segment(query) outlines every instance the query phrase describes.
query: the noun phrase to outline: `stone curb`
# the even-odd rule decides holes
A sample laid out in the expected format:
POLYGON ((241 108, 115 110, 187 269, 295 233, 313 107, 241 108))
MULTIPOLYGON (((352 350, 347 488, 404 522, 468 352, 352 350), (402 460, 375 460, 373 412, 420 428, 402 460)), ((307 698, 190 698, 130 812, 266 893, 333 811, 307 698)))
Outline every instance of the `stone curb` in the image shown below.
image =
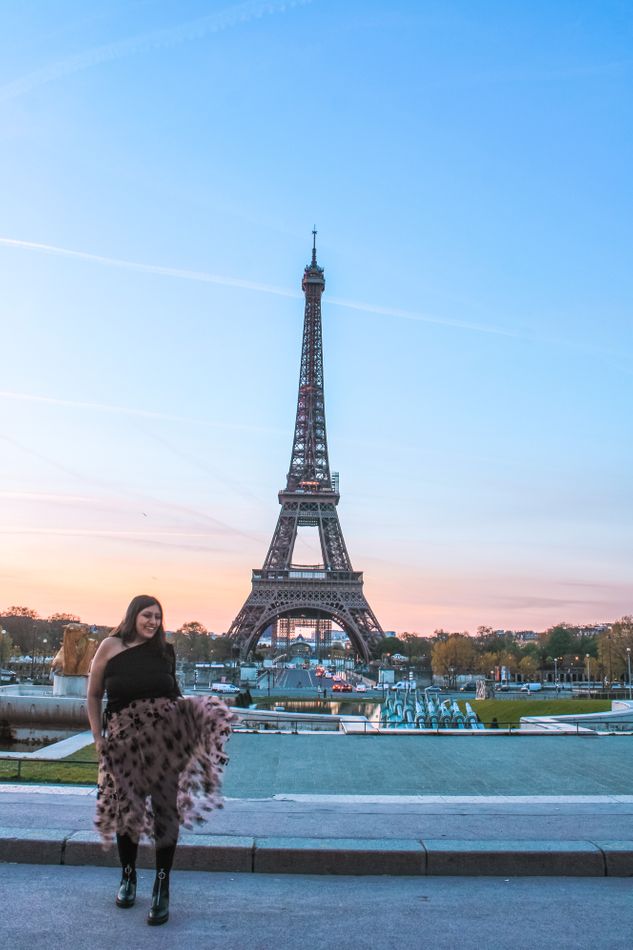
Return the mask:
MULTIPOLYGON (((180 838, 175 867, 182 870, 193 870, 283 874, 453 876, 561 876, 622 877, 633 876, 633 841, 564 841, 511 839, 493 840, 324 838, 224 836, 183 833, 180 838)), ((56 829, 40 830, 0 828, 0 862, 11 863, 118 866, 116 848, 105 849, 96 833, 56 829)), ((151 844, 141 844, 138 867, 154 868, 154 854, 151 844)))

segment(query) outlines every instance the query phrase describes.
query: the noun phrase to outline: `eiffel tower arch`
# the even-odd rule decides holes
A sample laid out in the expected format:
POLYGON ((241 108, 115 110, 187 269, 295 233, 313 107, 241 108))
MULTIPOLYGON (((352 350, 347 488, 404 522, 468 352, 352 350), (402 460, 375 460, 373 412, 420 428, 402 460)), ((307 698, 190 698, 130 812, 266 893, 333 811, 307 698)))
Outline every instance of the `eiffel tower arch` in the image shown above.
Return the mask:
POLYGON ((317 264, 316 231, 313 231, 312 260, 304 271, 302 286, 305 296, 304 320, 296 419, 290 464, 285 487, 278 494, 281 509, 271 543, 262 568, 253 570, 251 591, 228 632, 244 656, 250 653, 267 627, 279 618, 331 619, 345 631, 357 653, 368 661, 372 647, 385 636, 363 592, 363 573, 353 570, 338 517, 337 506, 339 501, 338 478, 330 473, 326 432, 321 317, 321 297, 325 287, 324 270, 317 264), (309 526, 318 530, 321 552, 321 564, 308 566, 293 564, 293 554, 299 528, 309 526))

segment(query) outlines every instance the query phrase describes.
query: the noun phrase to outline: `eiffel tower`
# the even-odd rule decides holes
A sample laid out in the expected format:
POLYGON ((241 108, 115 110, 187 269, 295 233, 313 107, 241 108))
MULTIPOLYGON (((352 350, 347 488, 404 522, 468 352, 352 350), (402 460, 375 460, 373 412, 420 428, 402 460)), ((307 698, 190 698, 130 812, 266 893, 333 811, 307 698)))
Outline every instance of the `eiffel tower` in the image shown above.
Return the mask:
POLYGON ((235 640, 242 656, 247 656, 269 625, 281 618, 331 619, 344 630, 356 652, 369 661, 371 647, 385 636, 363 593, 363 574, 353 570, 338 518, 338 477, 330 472, 326 433, 321 322, 321 296, 325 287, 324 270, 317 264, 316 233, 314 229, 311 263, 305 268, 302 283, 305 299, 304 323, 296 420, 287 486, 278 493, 281 510, 263 568, 252 572, 252 590, 228 632, 228 637, 235 640), (317 527, 321 546, 322 563, 317 566, 293 565, 292 558, 298 529, 304 526, 317 527))

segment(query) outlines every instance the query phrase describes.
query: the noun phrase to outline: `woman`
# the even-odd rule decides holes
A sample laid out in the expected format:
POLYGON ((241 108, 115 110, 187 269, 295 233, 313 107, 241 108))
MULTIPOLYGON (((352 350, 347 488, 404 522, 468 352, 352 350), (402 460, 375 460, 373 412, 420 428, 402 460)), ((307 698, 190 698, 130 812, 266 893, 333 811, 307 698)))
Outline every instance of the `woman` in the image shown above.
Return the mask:
POLYGON ((172 646, 166 642, 161 603, 154 597, 142 595, 133 598, 123 620, 99 646, 92 664, 88 688, 88 715, 99 758, 99 771, 96 826, 106 843, 115 836, 123 873, 115 904, 120 907, 132 907, 136 894, 136 861, 139 838, 144 833, 154 839, 156 848, 156 874, 148 923, 156 926, 166 922, 169 915, 169 874, 173 863, 180 823, 188 827, 203 821, 212 808, 222 806, 219 791, 223 768, 228 760, 222 749, 230 733, 233 714, 217 697, 182 697, 175 676, 175 654, 172 646), (107 706, 102 718, 102 699, 107 692, 107 706))

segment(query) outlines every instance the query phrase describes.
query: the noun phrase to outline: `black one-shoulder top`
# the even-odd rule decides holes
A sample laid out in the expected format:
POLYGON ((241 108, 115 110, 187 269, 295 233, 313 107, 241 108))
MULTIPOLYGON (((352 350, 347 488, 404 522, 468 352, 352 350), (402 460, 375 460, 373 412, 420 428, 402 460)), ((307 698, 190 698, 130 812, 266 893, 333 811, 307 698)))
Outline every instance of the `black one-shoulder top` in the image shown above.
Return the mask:
POLYGON ((175 676, 175 654, 171 644, 167 644, 166 654, 159 651, 151 640, 137 646, 128 648, 112 657, 105 666, 104 682, 107 699, 106 714, 116 713, 135 700, 163 697, 176 698, 181 695, 175 676))

